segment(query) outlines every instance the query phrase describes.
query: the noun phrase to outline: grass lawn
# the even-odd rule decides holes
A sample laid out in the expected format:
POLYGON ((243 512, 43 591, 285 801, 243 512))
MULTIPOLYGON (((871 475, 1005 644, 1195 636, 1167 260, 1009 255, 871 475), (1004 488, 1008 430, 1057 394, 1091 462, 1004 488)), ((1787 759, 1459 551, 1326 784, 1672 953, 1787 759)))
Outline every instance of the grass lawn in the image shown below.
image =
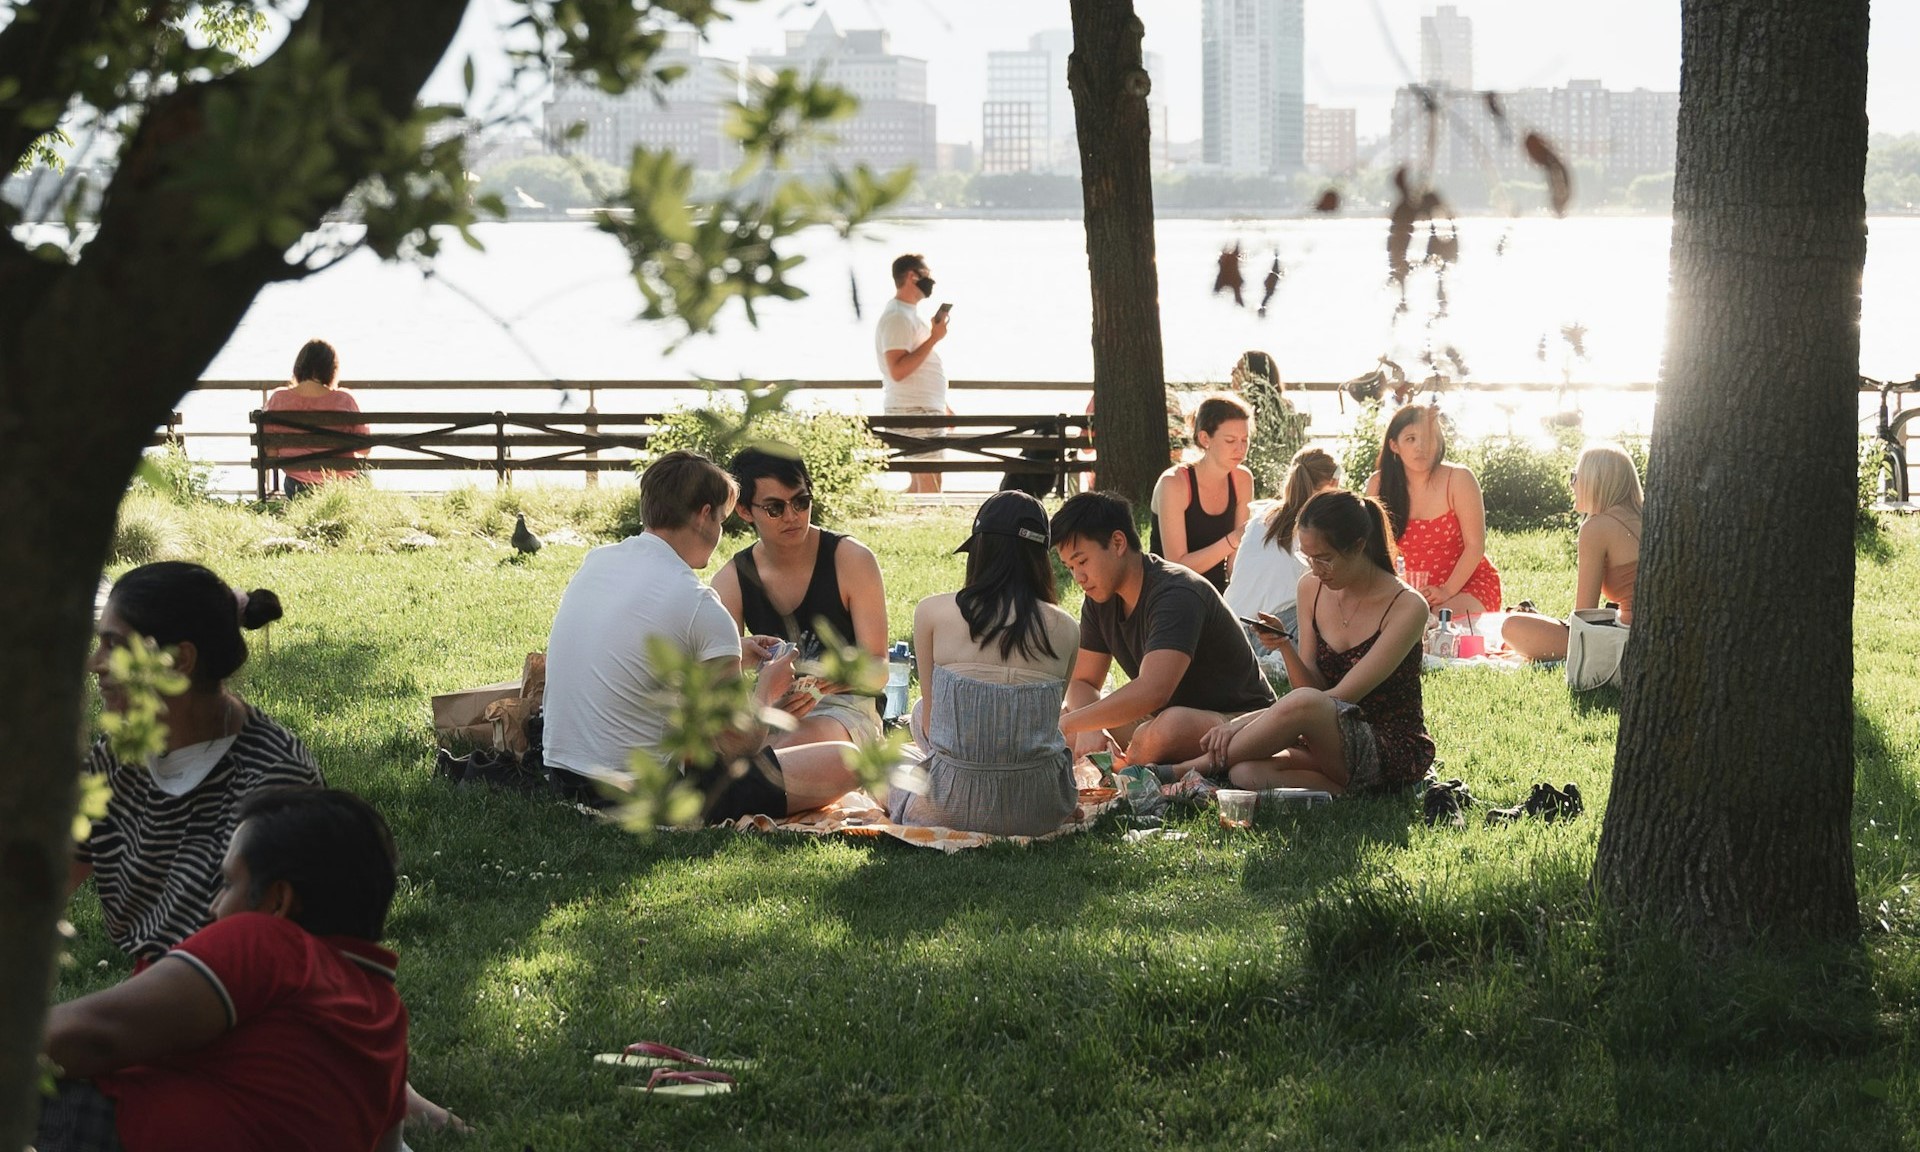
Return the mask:
MULTIPOLYGON (((1911 1055, 1920 988, 1914 837, 1920 830, 1920 523, 1896 523, 1860 560, 1856 639, 1857 850, 1865 960, 1821 969, 1740 962, 1704 972, 1615 949, 1581 900, 1607 800, 1618 697, 1571 697, 1557 672, 1428 674, 1427 715, 1444 759, 1484 800, 1511 803, 1536 779, 1579 784, 1589 815, 1568 825, 1427 830, 1412 799, 1345 801, 1251 833, 1224 834, 1207 815, 1173 822, 1185 838, 1126 843, 1113 828, 1026 850, 1000 847, 947 857, 893 843, 693 833, 639 839, 550 803, 431 781, 430 694, 508 677, 538 647, 581 548, 553 545, 522 565, 488 539, 453 539, 425 552, 260 554, 257 531, 222 513, 192 536, 201 557, 240 587, 274 587, 289 608, 238 684, 245 695, 305 738, 334 782, 367 795, 391 820, 405 873, 389 928, 413 1022, 414 1083, 479 1126, 474 1136, 413 1134, 418 1151, 656 1148, 1912 1148, 1920 1138, 1920 1084, 1911 1055), (595 1066, 590 1056, 643 1038, 758 1061, 732 1097, 666 1103, 621 1090, 634 1074, 595 1066)), ((906 636, 915 597, 958 585, 967 515, 945 511, 854 525, 883 559, 894 636, 906 636)), ((1564 611, 1573 589, 1570 535, 1495 536, 1508 594, 1564 611)), ((105 941, 86 893, 62 998, 121 977, 127 966, 105 941)))

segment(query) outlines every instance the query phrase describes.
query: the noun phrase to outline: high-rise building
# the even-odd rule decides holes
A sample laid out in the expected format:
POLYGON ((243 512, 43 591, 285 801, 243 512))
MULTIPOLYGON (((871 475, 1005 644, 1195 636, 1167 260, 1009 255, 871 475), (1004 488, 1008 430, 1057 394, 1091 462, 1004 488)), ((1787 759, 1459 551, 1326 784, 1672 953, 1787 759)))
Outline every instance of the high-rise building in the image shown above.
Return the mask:
POLYGON ((1072 48, 1072 32, 1063 28, 1034 33, 1025 49, 990 51, 987 63, 987 87, 982 116, 983 170, 1077 172, 1079 161, 1071 93, 1067 82, 1067 67, 1072 48), (1002 134, 989 141, 985 133, 1014 131, 1024 124, 1026 151, 1023 157, 1015 140, 1002 134), (1016 115, 1005 105, 1022 103, 1029 107, 1025 116, 1016 115))
POLYGON ((882 29, 850 30, 842 34, 824 12, 810 29, 788 31, 783 55, 751 55, 748 65, 755 70, 791 69, 846 89, 861 101, 856 115, 829 127, 836 141, 800 162, 865 163, 883 170, 911 163, 931 171, 937 162, 936 107, 927 101, 927 66, 924 60, 892 54, 888 32, 882 29))
POLYGON ((1029 40, 1030 51, 1044 52, 1049 60, 1051 84, 1048 100, 1049 147, 1049 163, 1056 172, 1079 172, 1079 157, 1072 97, 1067 77, 1068 62, 1073 46, 1071 29, 1050 29, 1035 33, 1029 40))
POLYGON ((1293 173, 1302 166, 1304 117, 1304 0, 1202 0, 1203 162, 1239 172, 1293 173))
POLYGON ((1027 101, 989 99, 982 106, 981 172, 991 174, 1043 171, 1046 138, 1044 121, 1035 124, 1036 105, 1027 101))
POLYGON ((1043 50, 989 51, 987 59, 987 87, 982 116, 982 170, 988 172, 1046 171, 1052 169, 1052 99, 1055 86, 1065 87, 1064 74, 1055 76, 1051 55, 1043 50))
POLYGON ((1658 92, 1638 88, 1627 92, 1612 92, 1609 104, 1612 143, 1608 161, 1609 176, 1615 180, 1673 172, 1675 165, 1679 97, 1677 92, 1658 92))
POLYGON ((1304 135, 1303 158, 1307 168, 1324 173, 1341 173, 1352 169, 1356 164, 1357 146, 1356 110, 1349 108, 1324 108, 1309 103, 1304 110, 1304 135))
POLYGON ((1524 89, 1497 95, 1502 114, 1497 119, 1488 108, 1486 94, 1408 86, 1395 93, 1392 160, 1440 179, 1464 171, 1482 172, 1508 179, 1537 180, 1540 173, 1519 144, 1529 132, 1541 133, 1564 162, 1604 171, 1609 182, 1618 183, 1640 176, 1673 171, 1676 142, 1678 93, 1641 90, 1612 92, 1596 80, 1571 80, 1565 87, 1524 89), (1425 110, 1430 104, 1440 111, 1430 118, 1425 110))
POLYGON ((1472 23, 1471 18, 1460 16, 1455 5, 1442 5, 1430 16, 1421 18, 1420 80, 1423 85, 1443 87, 1459 92, 1468 92, 1473 90, 1472 23))
POLYGON ((739 149, 726 132, 727 121, 742 93, 741 66, 735 61, 700 55, 698 35, 690 30, 669 31, 661 52, 653 59, 656 67, 679 66, 685 72, 666 85, 639 86, 616 96, 571 76, 560 81, 543 111, 547 139, 561 141, 574 124, 585 125, 584 133, 570 145, 573 149, 625 169, 636 146, 671 150, 700 169, 726 169, 738 163, 739 149))

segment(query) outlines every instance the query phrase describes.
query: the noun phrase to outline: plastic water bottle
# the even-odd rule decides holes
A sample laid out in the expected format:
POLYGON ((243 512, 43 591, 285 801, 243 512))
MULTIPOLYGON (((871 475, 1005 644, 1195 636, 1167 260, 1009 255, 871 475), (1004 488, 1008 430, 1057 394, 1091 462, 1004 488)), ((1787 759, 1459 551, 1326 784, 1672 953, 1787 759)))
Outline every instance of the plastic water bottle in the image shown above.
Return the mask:
POLYGON ((1396 578, 1403 583, 1406 582, 1408 570, 1406 559, 1404 554, 1397 554, 1395 558, 1395 570, 1396 578))
POLYGON ((1458 635, 1452 624, 1452 609, 1440 608, 1438 614, 1439 625, 1433 640, 1431 654, 1436 657, 1449 660, 1456 658, 1458 645, 1458 635))
POLYGON ((902 641, 892 644, 889 654, 888 677, 885 693, 885 718, 891 719, 903 716, 908 712, 908 695, 911 671, 911 651, 907 642, 902 641))

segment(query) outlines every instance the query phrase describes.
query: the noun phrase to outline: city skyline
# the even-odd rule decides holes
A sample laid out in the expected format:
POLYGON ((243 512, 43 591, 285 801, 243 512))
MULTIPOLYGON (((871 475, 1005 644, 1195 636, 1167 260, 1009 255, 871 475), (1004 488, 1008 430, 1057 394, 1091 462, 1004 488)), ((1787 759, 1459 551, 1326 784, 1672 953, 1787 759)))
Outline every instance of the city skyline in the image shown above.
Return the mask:
MULTIPOLYGON (((705 53, 737 59, 780 50, 787 32, 808 28, 825 12, 843 30, 885 28, 898 54, 928 61, 928 97, 938 108, 941 141, 979 145, 987 81, 987 52, 1025 49, 1034 34, 1070 26, 1066 3, 1036 4, 1029 0, 971 0, 962 8, 925 0, 769 0, 721 6, 734 20, 711 28, 705 53)), ((1517 0, 1453 0, 1459 15, 1474 22, 1474 85, 1499 90, 1565 86, 1570 80, 1597 80, 1610 89, 1678 90, 1680 13, 1671 0, 1620 0, 1604 9, 1572 9, 1517 0)), ((1351 5, 1308 0, 1305 13, 1305 101, 1328 108, 1354 107, 1360 137, 1378 137, 1388 132, 1395 90, 1419 78, 1422 22, 1440 5, 1397 0, 1351 5)), ((1146 31, 1144 48, 1161 59, 1154 78, 1171 141, 1198 142, 1202 134, 1201 20, 1199 0, 1134 0, 1146 31)), ((1920 132, 1920 73, 1902 67, 1904 53, 1920 39, 1920 4, 1875 3, 1871 33, 1868 109, 1873 131, 1920 132)), ((483 92, 504 74, 501 24, 512 18, 513 6, 502 0, 480 0, 471 10, 454 48, 428 88, 429 99, 461 99, 461 69, 468 53, 475 54, 483 92)))

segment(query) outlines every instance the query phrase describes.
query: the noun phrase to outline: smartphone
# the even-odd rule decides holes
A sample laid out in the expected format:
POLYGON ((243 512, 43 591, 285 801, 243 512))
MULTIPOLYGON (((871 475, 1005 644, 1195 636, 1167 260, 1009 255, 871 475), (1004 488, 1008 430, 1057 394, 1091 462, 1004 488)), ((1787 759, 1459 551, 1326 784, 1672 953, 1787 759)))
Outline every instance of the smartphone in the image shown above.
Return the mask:
POLYGON ((1277 635, 1287 635, 1283 630, 1263 620, 1245 617, 1238 617, 1241 622, 1259 631, 1277 635))
POLYGON ((941 322, 946 320, 953 306, 951 302, 941 304, 934 315, 935 322, 941 322))

